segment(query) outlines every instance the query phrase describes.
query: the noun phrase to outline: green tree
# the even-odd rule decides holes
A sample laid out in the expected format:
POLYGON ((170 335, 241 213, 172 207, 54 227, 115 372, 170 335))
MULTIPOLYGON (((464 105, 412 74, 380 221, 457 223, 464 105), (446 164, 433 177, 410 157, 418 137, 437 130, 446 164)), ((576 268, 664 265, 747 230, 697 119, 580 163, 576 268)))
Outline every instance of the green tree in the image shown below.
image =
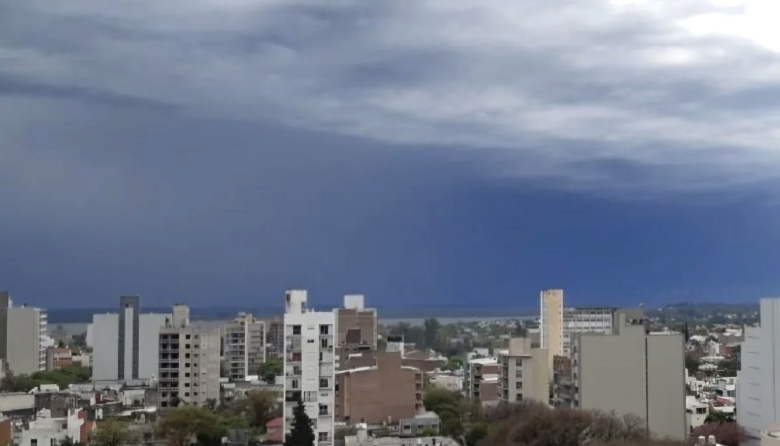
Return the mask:
POLYGON ((477 422, 472 425, 470 429, 466 432, 465 437, 465 442, 466 446, 476 446, 482 439, 486 438, 489 432, 488 424, 484 422, 477 422))
POLYGON ((439 337, 439 331, 441 326, 438 320, 434 318, 429 318, 424 321, 424 347, 429 348, 435 348, 437 345, 439 337))
POLYGON ((258 374, 261 378, 267 382, 273 382, 276 377, 283 374, 283 370, 284 364, 282 360, 276 359, 271 359, 260 365, 258 370, 258 374))
POLYGON ((433 387, 427 390, 424 395, 423 400, 423 404, 426 409, 440 415, 440 412, 448 408, 455 408, 459 406, 463 398, 459 393, 450 391, 446 389, 433 387))
POLYGON ((38 385, 43 384, 57 384, 62 390, 73 384, 89 382, 91 378, 91 369, 87 367, 83 367, 77 365, 58 369, 50 371, 35 372, 30 376, 38 385))
POLYGON ((454 371, 459 370, 463 368, 463 361, 458 357, 453 357, 448 360, 447 364, 445 364, 444 369, 447 370, 454 371))
POLYGON ((87 443, 90 446, 124 446, 134 444, 138 442, 138 436, 129 429, 127 423, 116 419, 110 419, 101 425, 99 429, 92 431, 89 435, 87 443))
POLYGON ((200 436, 208 444, 211 439, 218 437, 221 439, 220 430, 223 426, 219 417, 216 413, 212 412, 205 408, 193 406, 181 406, 166 411, 158 422, 155 431, 157 436, 165 440, 169 446, 189 446, 193 438, 200 436))
POLYGON ((7 374, 0 382, 0 391, 12 393, 17 392, 28 392, 39 385, 37 382, 27 375, 19 375, 7 374))
POLYGON ((270 391, 264 390, 254 390, 247 393, 246 397, 239 399, 233 403, 229 409, 229 413, 235 416, 239 416, 245 419, 248 425, 261 431, 264 432, 266 423, 275 418, 282 415, 280 404, 278 403, 276 394, 270 391))
POLYGON ((712 410, 707 416, 704 421, 705 424, 712 423, 732 423, 736 422, 734 415, 731 413, 727 413, 720 411, 716 411, 712 410))
POLYGON ((313 428, 313 423, 305 411, 305 407, 302 401, 298 399, 297 404, 293 410, 293 414, 294 418, 291 424, 291 432, 285 436, 284 446, 314 446, 316 438, 313 428))

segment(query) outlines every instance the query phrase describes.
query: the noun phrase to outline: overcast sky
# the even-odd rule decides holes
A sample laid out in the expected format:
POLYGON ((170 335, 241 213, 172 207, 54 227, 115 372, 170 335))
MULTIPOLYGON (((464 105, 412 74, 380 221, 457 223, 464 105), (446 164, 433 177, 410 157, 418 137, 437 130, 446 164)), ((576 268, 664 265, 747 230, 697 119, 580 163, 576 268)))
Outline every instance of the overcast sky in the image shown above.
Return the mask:
POLYGON ((0 0, 0 289, 8 289, 17 300, 45 306, 113 306, 119 294, 139 293, 149 305, 188 301, 192 306, 281 304, 284 288, 307 287, 314 304, 333 305, 346 293, 365 293, 369 304, 387 306, 536 305, 540 288, 563 287, 576 304, 658 304, 681 301, 749 301, 780 293, 780 211, 780 32, 776 31, 780 2, 769 0, 530 0, 526 1, 204 0, 0 0))

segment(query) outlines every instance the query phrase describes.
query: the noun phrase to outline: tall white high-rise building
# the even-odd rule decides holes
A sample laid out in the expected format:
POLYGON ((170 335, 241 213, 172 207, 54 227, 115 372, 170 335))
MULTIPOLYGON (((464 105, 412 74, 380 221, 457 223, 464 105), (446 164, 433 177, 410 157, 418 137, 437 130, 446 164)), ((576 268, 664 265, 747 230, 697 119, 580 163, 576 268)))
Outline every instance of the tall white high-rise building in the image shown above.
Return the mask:
POLYGON ((173 407, 179 404, 205 406, 209 400, 220 401, 220 354, 221 336, 218 328, 193 327, 189 322, 189 307, 180 304, 174 306, 173 316, 159 332, 159 349, 160 355, 158 379, 158 387, 161 407, 173 407))
POLYGON ((223 328, 224 339, 223 343, 224 349, 224 356, 227 363, 228 377, 233 381, 245 380, 249 376, 257 374, 260 366, 266 359, 266 329, 265 322, 256 318, 251 314, 241 312, 236 319, 225 324, 223 328))
POLYGON ((284 394, 284 432, 289 433, 293 419, 293 410, 299 400, 304 404, 307 414, 313 421, 317 445, 322 446, 330 446, 334 443, 335 397, 335 374, 337 365, 334 345, 337 332, 337 320, 335 312, 315 312, 307 309, 307 292, 303 290, 288 290, 285 297, 286 311, 284 317, 284 367, 285 371, 284 394))
POLYGON ((93 314, 92 330, 93 340, 93 383, 120 381, 129 382, 144 381, 156 376, 158 372, 159 356, 159 337, 160 329, 172 320, 172 314, 140 314, 140 298, 136 296, 121 296, 119 313, 93 314))
POLYGON ((756 327, 745 327, 745 340, 741 347, 741 367, 737 375, 737 421, 751 437, 760 438, 761 431, 769 428, 780 420, 780 298, 765 298, 760 300, 760 325, 756 327))

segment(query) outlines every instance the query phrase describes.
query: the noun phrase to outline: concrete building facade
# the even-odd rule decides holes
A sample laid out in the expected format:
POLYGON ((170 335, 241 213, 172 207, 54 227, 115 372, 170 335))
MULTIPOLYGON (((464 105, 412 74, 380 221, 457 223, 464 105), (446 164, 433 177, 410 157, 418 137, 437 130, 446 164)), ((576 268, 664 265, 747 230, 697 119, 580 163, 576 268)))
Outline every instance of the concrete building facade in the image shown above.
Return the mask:
POLYGON ((572 308, 564 308, 563 317, 563 355, 567 355, 570 353, 571 339, 575 333, 592 333, 611 334, 614 323, 614 315, 618 308, 610 307, 574 307, 572 308))
POLYGON ((283 318, 275 317, 267 322, 266 343, 266 359, 283 359, 284 353, 284 323, 283 318))
POLYGON ((741 368, 738 372, 736 392, 737 398, 737 421, 752 438, 760 438, 762 432, 780 421, 780 298, 765 298, 760 300, 760 323, 758 327, 745 327, 745 340, 741 348, 741 368))
POLYGON ((284 317, 285 340, 284 351, 284 368, 285 372, 283 413, 284 419, 284 432, 290 431, 294 407, 301 401, 307 413, 312 420, 318 446, 332 446, 334 441, 336 392, 336 370, 338 365, 335 350, 337 335, 337 321, 335 312, 315 312, 307 308, 307 292, 303 290, 288 290, 285 296, 286 311, 284 317))
POLYGON ((174 307, 172 320, 168 320, 165 326, 159 329, 159 360, 158 383, 160 408, 174 407, 178 403, 187 405, 204 406, 209 400, 220 401, 220 350, 221 338, 219 330, 192 326, 189 322, 189 309, 182 304, 174 307))
POLYGON ((562 289, 550 289, 541 291, 540 300, 540 317, 539 321, 540 337, 540 348, 548 350, 549 354, 548 370, 552 371, 552 358, 557 355, 562 355, 564 348, 563 315, 564 294, 562 289))
POLYGON ((46 370, 50 371, 73 366, 74 362, 72 352, 70 348, 47 347, 46 352, 46 370))
POLYGON ((223 330, 223 346, 225 360, 227 364, 228 376, 232 381, 246 380, 248 376, 256 375, 260 367, 266 360, 266 329, 265 322, 256 318, 251 314, 241 312, 236 319, 224 325, 223 330))
POLYGON ((653 437, 683 440, 687 437, 686 420, 684 348, 683 335, 674 333, 648 334, 643 319, 637 318, 635 312, 620 310, 616 313, 614 331, 608 335, 589 333, 574 335, 571 356, 571 376, 562 378, 558 386, 557 401, 559 405, 610 412, 614 411, 619 415, 633 414, 644 420, 648 431, 653 437))
POLYGON ((46 342, 48 327, 46 310, 25 306, 14 306, 8 297, 7 301, 9 306, 3 309, 4 332, 6 343, 4 347, 5 354, 4 358, 9 371, 15 374, 29 374, 46 370, 46 350, 48 346, 46 342))
POLYGON ((136 296, 122 296, 120 300, 120 307, 118 313, 97 314, 93 316, 92 330, 93 338, 93 382, 120 381, 130 382, 149 379, 156 376, 158 369, 160 328, 172 319, 172 314, 140 314, 140 298, 136 296))
POLYGON ((373 365, 347 369, 337 372, 338 390, 337 394, 336 415, 338 421, 349 423, 357 423, 380 424, 384 422, 394 423, 406 418, 413 418, 422 407, 423 389, 423 372, 416 368, 404 366, 400 352, 372 352, 373 365))
POLYGON ((511 403, 532 400, 548 404, 550 397, 550 381, 548 351, 540 348, 532 348, 532 342, 530 338, 512 338, 509 342, 508 351, 499 353, 498 362, 500 369, 498 383, 498 397, 501 402, 511 403))
POLYGON ((376 309, 368 308, 364 308, 364 295, 345 295, 343 308, 336 309, 338 330, 338 335, 337 344, 340 349, 345 349, 352 352, 356 351, 367 350, 375 351, 377 348, 377 327, 378 321, 376 309))
POLYGON ((484 403, 498 402, 498 381, 501 368, 496 357, 473 358, 467 362, 463 383, 465 396, 470 399, 482 401, 484 403))

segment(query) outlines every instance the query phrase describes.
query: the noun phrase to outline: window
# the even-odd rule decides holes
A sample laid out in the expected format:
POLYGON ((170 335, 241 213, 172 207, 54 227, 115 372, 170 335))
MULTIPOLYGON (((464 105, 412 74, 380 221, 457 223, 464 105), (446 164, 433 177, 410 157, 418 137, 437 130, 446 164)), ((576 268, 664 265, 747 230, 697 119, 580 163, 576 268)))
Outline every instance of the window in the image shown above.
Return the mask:
POLYGON ((523 397, 524 396, 520 393, 519 393, 515 395, 517 396, 516 397, 515 401, 520 402, 518 401, 522 401, 523 397))
POLYGON ((291 382, 291 387, 294 389, 298 389, 299 387, 299 381, 297 379, 293 379, 291 382))
POLYGON ((191 366, 190 363, 185 363, 185 367, 190 367, 191 366))
POLYGON ((293 335, 301 335, 301 325, 293 325, 293 335))
POLYGON ((517 381, 516 384, 516 389, 521 389, 523 388, 522 383, 521 381, 517 381))
POLYGON ((185 339, 191 339, 191 335, 189 334, 188 333, 185 337, 185 339))
POLYGON ((319 388, 327 388, 329 387, 329 383, 327 378, 320 378, 319 388))
POLYGON ((327 348, 328 346, 328 339, 321 339, 321 348, 327 348))
POLYGON ((185 344, 185 349, 189 349, 191 348, 191 344, 185 344))
POLYGON ((190 358, 190 353, 185 353, 185 358, 190 358))
POLYGON ((522 367, 522 359, 520 358, 516 358, 515 361, 516 366, 518 367, 522 367))
POLYGON ((327 432, 319 432, 318 435, 318 441, 321 442, 327 442, 329 441, 327 432))
POLYGON ((186 377, 190 377, 190 373, 189 372, 185 372, 184 376, 186 377))
POLYGON ((320 326, 320 334, 323 335, 328 335, 329 333, 329 325, 323 324, 321 325, 320 326))
POLYGON ((328 405, 324 404, 319 404, 319 415, 328 415, 328 405))
POLYGON ((522 378, 523 376, 522 371, 521 369, 517 369, 515 375, 516 378, 522 378))

